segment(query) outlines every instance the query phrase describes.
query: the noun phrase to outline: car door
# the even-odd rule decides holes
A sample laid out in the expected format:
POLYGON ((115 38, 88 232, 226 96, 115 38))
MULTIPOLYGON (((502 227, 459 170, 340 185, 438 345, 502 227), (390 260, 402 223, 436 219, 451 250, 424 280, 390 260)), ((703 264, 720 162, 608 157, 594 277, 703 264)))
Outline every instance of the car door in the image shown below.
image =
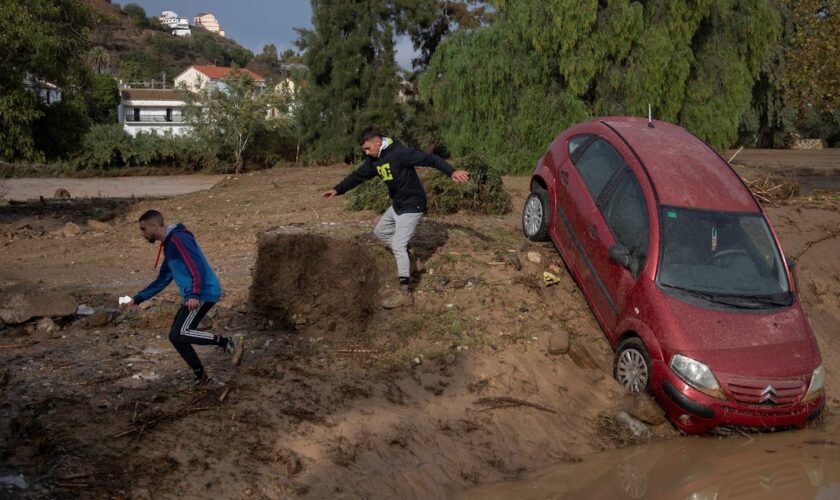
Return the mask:
MULTIPOLYGON (((625 167, 615 175, 610 185, 598 200, 599 211, 589 223, 598 226, 606 225, 610 234, 610 238, 604 237, 597 240, 590 240, 586 250, 599 278, 619 315, 626 308, 626 301, 647 258, 649 243, 649 217, 644 193, 637 177, 629 167, 625 167), (630 269, 612 260, 609 255, 610 248, 617 243, 625 247, 631 256, 632 265, 630 269)), ((608 334, 614 339, 617 316, 608 315, 608 334)))
POLYGON ((605 254, 608 260, 608 249, 613 243, 612 237, 604 219, 600 215, 597 200, 608 189, 617 173, 627 167, 624 160, 604 138, 594 137, 585 144, 575 150, 568 163, 561 166, 560 173, 563 197, 558 194, 558 205, 562 210, 572 237, 575 254, 574 260, 578 270, 578 278, 597 318, 605 329, 610 329, 615 325, 618 309, 599 273, 599 269, 603 272, 602 258, 605 254), (606 252, 600 251, 603 246, 607 248, 606 252))

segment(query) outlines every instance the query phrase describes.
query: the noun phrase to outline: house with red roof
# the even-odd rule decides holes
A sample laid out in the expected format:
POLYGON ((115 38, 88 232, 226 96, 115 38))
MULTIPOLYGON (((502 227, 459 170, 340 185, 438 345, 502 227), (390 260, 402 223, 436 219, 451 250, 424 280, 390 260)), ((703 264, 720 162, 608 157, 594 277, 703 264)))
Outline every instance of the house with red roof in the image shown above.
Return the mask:
POLYGON ((248 75, 260 89, 264 88, 266 84, 266 80, 261 76, 254 72, 245 68, 236 68, 208 65, 192 65, 174 79, 175 86, 179 88, 185 88, 193 92, 205 89, 208 86, 215 89, 224 89, 224 78, 233 72, 236 74, 242 73, 248 75))

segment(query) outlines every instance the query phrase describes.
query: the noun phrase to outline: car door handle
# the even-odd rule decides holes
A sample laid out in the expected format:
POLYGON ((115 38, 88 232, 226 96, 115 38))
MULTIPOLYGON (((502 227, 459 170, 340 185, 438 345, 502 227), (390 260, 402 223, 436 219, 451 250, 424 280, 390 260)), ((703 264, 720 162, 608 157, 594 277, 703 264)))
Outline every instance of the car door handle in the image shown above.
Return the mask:
POLYGON ((599 238, 597 227, 593 224, 589 224, 588 226, 588 230, 590 235, 593 239, 598 240, 599 238))
POLYGON ((561 180, 564 185, 568 185, 569 181, 569 177, 567 172, 562 170, 560 172, 560 176, 561 180))

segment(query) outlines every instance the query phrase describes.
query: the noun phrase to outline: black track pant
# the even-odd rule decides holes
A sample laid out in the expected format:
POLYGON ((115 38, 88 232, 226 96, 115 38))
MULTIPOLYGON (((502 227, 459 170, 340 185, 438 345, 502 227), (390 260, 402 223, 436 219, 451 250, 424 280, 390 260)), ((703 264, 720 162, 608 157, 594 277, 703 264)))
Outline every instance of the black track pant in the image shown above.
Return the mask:
POLYGON ((222 336, 218 336, 211 333, 197 330, 199 324, 206 314, 216 303, 200 301, 198 307, 191 311, 183 304, 176 314, 168 337, 180 355, 195 373, 199 373, 203 370, 201 362, 191 344, 206 345, 215 345, 222 346, 226 345, 228 339, 222 336))

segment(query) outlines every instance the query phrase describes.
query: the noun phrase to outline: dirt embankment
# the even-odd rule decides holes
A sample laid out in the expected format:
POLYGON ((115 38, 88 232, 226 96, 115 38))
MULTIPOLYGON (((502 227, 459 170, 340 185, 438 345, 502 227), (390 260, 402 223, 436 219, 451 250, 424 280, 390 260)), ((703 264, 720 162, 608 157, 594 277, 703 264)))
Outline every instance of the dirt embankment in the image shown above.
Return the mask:
MULTIPOLYGON (((475 483, 514 479, 522 473, 551 463, 579 461, 584 455, 624 443, 608 418, 617 408, 633 404, 610 377, 612 352, 553 247, 522 241, 518 211, 527 193, 527 178, 506 179, 515 211, 503 218, 462 215, 424 219, 413 242, 425 265, 412 308, 387 312, 374 306, 385 288, 393 285, 393 258, 369 236, 377 214, 343 211, 343 201, 322 202, 317 194, 342 176, 344 168, 292 168, 230 178, 208 191, 155 202, 140 202, 112 221, 113 230, 63 237, 19 228, 61 219, 62 213, 2 215, 3 248, 0 283, 23 282, 70 291, 90 305, 113 309, 118 295, 135 292, 153 278, 154 249, 140 238, 134 221, 145 209, 158 208, 172 221, 183 221, 194 232, 227 291, 212 317, 216 332, 245 333, 249 347, 241 367, 232 368, 224 355, 207 348, 198 352, 219 384, 195 392, 187 385, 188 371, 165 338, 176 294, 171 289, 140 315, 119 314, 111 324, 94 327, 76 322, 55 333, 3 339, 0 417, 12 424, 0 436, 4 465, 0 474, 24 473, 31 495, 94 496, 105 492, 139 498, 198 496, 272 498, 305 495, 313 497, 448 497, 475 483), (569 353, 552 356, 545 351, 551 335, 570 336, 569 353), (273 234, 286 234, 258 259, 257 247, 273 234), (546 288, 541 281, 544 269, 560 276, 560 283, 546 288), (262 310, 273 322, 257 318, 253 311, 277 301, 277 310, 262 310), (258 240, 260 232, 281 228, 258 240)), ((837 238, 828 237, 840 224, 840 212, 832 201, 799 202, 769 209, 788 254, 799 254, 798 279, 828 369, 829 410, 825 428, 837 430, 834 413, 840 393, 838 339, 832 334, 839 316, 840 264, 836 264, 837 238)), ((659 438, 674 435, 668 423, 653 427, 659 438)))

